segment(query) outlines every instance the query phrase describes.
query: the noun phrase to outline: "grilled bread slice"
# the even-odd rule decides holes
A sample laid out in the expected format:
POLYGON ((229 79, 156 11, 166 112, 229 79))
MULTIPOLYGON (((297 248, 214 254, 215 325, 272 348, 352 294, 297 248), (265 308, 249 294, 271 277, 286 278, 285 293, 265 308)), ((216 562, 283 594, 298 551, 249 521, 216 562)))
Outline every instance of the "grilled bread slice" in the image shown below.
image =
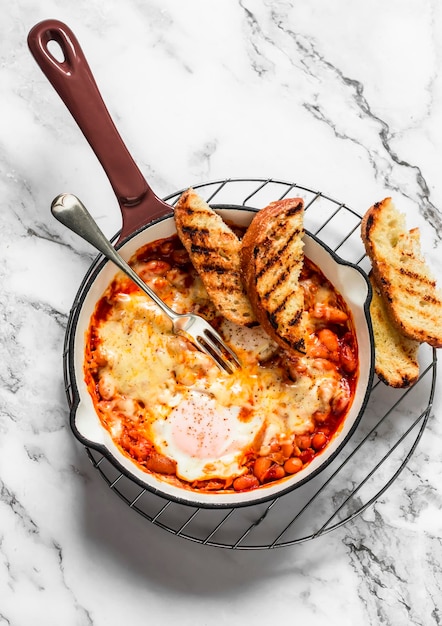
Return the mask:
POLYGON ((390 197, 386 198, 369 209, 363 218, 361 226, 361 235, 368 255, 372 263, 373 273, 391 318, 405 336, 420 342, 425 342, 434 347, 442 347, 442 292, 437 289, 436 282, 421 253, 419 229, 406 230, 405 216, 396 209, 390 197))
POLYGON ((225 318, 239 325, 248 326, 256 324, 256 319, 243 285, 240 273, 240 258, 239 253, 241 244, 238 237, 215 211, 192 189, 188 189, 180 197, 174 211, 177 233, 188 253, 194 266, 201 278, 211 300, 225 318))
POLYGON ((420 344, 418 341, 405 337, 391 320, 383 298, 376 283, 372 271, 369 276, 372 287, 373 295, 370 306, 370 312, 373 328, 375 348, 375 370, 377 375, 385 384, 397 388, 406 388, 411 386, 417 381, 419 374, 418 352, 420 344))
POLYGON ((299 282, 299 277, 303 264, 303 228, 304 207, 303 200, 298 197, 274 202, 259 211, 248 228, 242 241, 241 252, 241 268, 244 284, 255 314, 262 327, 284 349, 303 351, 305 347, 304 330, 304 291, 299 282))

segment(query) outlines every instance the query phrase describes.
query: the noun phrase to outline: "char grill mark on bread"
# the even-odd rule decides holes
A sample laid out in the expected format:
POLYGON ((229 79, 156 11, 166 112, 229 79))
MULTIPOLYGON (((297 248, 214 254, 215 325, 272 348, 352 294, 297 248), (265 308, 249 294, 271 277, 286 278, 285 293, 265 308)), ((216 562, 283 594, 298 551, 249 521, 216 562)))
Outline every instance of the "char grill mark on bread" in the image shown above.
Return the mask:
POLYGON ((181 196, 174 210, 177 232, 212 301, 225 318, 239 325, 250 326, 257 322, 241 279, 239 250, 241 245, 239 238, 213 209, 192 189, 188 189, 181 196))
POLYGON ((303 222, 304 208, 303 200, 299 198, 291 198, 273 202, 257 213, 244 236, 240 252, 243 281, 257 319, 270 336, 285 349, 303 351, 305 347, 303 332, 304 304, 304 291, 298 280, 303 264, 303 244, 302 239, 304 232, 303 222))
POLYGON ((367 254, 372 262, 373 274, 391 318, 403 335, 419 342, 425 342, 434 347, 442 347, 442 292, 437 288, 435 280, 421 253, 419 228, 406 229, 405 215, 396 210, 391 198, 387 198, 375 204, 369 209, 362 220, 361 233, 367 254))
POLYGON ((418 352, 420 343, 403 335, 391 319, 383 298, 377 286, 372 271, 369 276, 372 287, 373 295, 370 307, 370 313, 372 321, 375 346, 375 369, 378 376, 385 384, 397 388, 404 388, 409 387, 417 381, 419 375, 418 352))

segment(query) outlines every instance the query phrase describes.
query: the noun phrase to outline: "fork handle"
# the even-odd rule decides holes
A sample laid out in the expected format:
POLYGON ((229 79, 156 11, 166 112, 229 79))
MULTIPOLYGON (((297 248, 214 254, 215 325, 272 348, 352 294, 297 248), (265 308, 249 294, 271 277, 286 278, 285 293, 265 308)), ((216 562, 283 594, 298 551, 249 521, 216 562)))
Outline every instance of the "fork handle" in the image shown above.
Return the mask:
POLYGON ((106 237, 84 205, 77 197, 71 194, 61 194, 53 200, 51 207, 51 211, 54 217, 61 223, 90 244, 112 262, 135 282, 140 289, 150 297, 172 321, 180 317, 162 301, 156 294, 136 273, 115 249, 106 237))

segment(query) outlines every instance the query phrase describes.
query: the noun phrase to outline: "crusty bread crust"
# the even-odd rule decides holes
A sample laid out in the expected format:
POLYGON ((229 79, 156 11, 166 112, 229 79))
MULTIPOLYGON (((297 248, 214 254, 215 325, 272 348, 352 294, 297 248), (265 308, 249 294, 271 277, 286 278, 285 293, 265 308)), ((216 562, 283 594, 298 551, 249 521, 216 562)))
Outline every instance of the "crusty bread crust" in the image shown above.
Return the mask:
POLYGON ((371 271, 369 276, 372 287, 373 295, 370 306, 370 312, 373 329, 375 348, 375 370, 377 375, 385 384, 397 388, 406 388, 411 386, 417 381, 419 374, 418 352, 420 343, 403 335, 391 319, 371 271))
POLYGON ((239 238, 213 209, 192 189, 188 189, 180 197, 174 211, 175 221, 178 235, 189 255, 194 266, 201 278, 211 300, 223 316, 236 324, 249 326, 257 323, 256 319, 242 282, 240 271, 240 250, 241 244, 239 238))
POLYGON ((274 340, 285 349, 303 351, 305 346, 304 331, 304 290, 298 282, 303 263, 304 205, 302 198, 291 198, 274 202, 259 211, 252 221, 243 238, 240 254, 243 281, 255 314, 262 327, 274 340))
POLYGON ((435 280, 421 253, 420 236, 417 227, 407 232, 404 215, 396 209, 390 197, 372 206, 364 215, 361 226, 361 234, 367 253, 372 263, 373 273, 391 318, 403 335, 420 342, 425 342, 434 347, 442 347, 442 292, 437 288, 435 280))

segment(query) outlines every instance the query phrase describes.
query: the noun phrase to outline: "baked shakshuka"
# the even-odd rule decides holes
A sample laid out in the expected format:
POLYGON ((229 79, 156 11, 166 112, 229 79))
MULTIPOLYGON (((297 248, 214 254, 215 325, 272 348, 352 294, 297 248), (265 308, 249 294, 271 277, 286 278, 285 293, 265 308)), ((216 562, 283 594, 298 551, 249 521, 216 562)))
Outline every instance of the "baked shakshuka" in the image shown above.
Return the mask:
POLYGON ((231 375, 223 374, 209 356, 195 349, 189 341, 173 333, 170 321, 147 296, 125 275, 118 272, 96 306, 86 333, 85 380, 99 418, 120 450, 140 468, 182 488, 206 492, 247 491, 300 472, 320 453, 339 430, 352 403, 358 374, 358 348, 351 315, 343 299, 316 265, 305 257, 300 280, 304 290, 307 321, 305 353, 289 354, 278 347, 260 327, 237 326, 223 318, 215 308, 177 235, 146 244, 135 253, 129 263, 148 285, 177 313, 195 312, 204 317, 216 328, 240 359, 242 367, 231 375))

